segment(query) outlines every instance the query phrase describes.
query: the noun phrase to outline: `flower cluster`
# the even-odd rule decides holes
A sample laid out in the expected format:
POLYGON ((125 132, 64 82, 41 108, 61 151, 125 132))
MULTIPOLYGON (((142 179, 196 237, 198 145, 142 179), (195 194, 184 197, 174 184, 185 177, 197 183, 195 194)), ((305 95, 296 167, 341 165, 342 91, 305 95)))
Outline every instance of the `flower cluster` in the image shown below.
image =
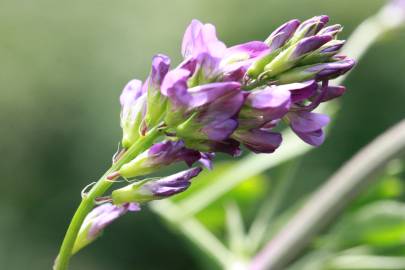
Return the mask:
MULTIPOLYGON (((345 42, 336 38, 342 28, 339 24, 327 26, 329 16, 317 16, 303 22, 292 20, 279 27, 264 41, 253 41, 229 47, 217 38, 215 26, 193 20, 185 32, 181 48, 183 60, 176 68, 170 68, 171 62, 168 56, 160 54, 153 57, 151 71, 146 81, 132 80, 126 85, 120 97, 121 107, 121 124, 123 131, 122 147, 127 150, 153 130, 159 130, 161 135, 151 147, 121 167, 111 178, 119 176, 130 178, 148 175, 165 166, 182 161, 191 167, 197 161, 210 168, 215 153, 221 152, 234 156, 241 154, 240 145, 256 153, 272 153, 278 148, 282 141, 281 133, 274 131, 275 127, 283 123, 287 124, 302 140, 311 145, 318 146, 324 141, 323 129, 329 122, 329 117, 312 111, 321 103, 329 101, 343 94, 346 89, 342 86, 330 86, 329 81, 349 71, 354 65, 354 60, 338 53, 345 42)), ((192 179, 202 170, 198 167, 167 177, 137 181, 126 187, 113 191, 111 200, 118 208, 127 209, 129 203, 141 203, 174 195, 187 189, 192 179)), ((97 226, 92 231, 105 227, 97 226)), ((112 215, 107 215, 109 221, 112 215)))

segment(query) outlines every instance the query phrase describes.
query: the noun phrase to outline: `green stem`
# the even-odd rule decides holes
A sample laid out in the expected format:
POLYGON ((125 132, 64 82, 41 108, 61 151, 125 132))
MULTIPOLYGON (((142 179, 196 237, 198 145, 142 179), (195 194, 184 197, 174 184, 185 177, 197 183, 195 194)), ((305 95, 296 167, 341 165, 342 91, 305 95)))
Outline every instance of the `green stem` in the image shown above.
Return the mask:
POLYGON ((387 162, 404 153, 405 149, 405 120, 403 120, 385 132, 361 150, 344 165, 309 198, 302 207, 276 235, 266 245, 252 260, 249 270, 284 269, 289 262, 306 247, 309 241, 318 233, 362 190, 373 180, 372 176, 384 166, 387 162))
POLYGON ((55 262, 54 270, 66 270, 68 267, 69 261, 71 257, 74 244, 81 226, 87 214, 91 211, 94 206, 94 202, 96 198, 103 195, 113 183, 113 182, 107 179, 107 176, 111 173, 119 169, 123 165, 132 159, 137 155, 151 146, 156 138, 160 135, 157 129, 152 129, 145 136, 138 139, 118 161, 111 166, 86 195, 82 200, 73 217, 65 235, 59 254, 55 262))

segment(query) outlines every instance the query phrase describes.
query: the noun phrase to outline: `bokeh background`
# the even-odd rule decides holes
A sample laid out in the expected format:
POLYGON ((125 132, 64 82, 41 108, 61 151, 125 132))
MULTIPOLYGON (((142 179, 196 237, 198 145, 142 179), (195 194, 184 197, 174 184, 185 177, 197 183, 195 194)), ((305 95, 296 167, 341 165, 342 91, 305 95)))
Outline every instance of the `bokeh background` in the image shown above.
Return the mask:
MULTIPOLYGON (((166 53, 176 64, 180 59, 180 46, 183 32, 192 18, 216 24, 219 37, 229 45, 256 39, 263 39, 280 24, 292 18, 304 19, 319 14, 331 15, 331 22, 344 24, 345 29, 341 37, 347 37, 355 27, 384 4, 384 0, 344 0, 334 1, 312 0, 261 0, 137 1, 131 0, 109 1, 1 0, 0 8, 0 151, 2 155, 0 165, 0 269, 14 270, 27 269, 50 269, 71 216, 80 199, 79 191, 87 184, 95 180, 108 167, 120 137, 118 96, 125 83, 132 78, 145 78, 149 71, 151 57, 156 53, 166 53)), ((300 165, 299 174, 289 197, 284 203, 288 206, 301 195, 313 190, 347 159, 381 132, 405 116, 405 30, 387 34, 371 48, 345 82, 349 92, 342 98, 341 109, 330 130, 329 138, 323 146, 310 153, 300 165)), ((108 229, 102 238, 74 258, 71 269, 202 269, 198 263, 198 254, 187 241, 163 224, 160 219, 145 207, 144 211, 121 219, 108 229)), ((274 171, 269 171, 264 175, 270 179, 274 171)))

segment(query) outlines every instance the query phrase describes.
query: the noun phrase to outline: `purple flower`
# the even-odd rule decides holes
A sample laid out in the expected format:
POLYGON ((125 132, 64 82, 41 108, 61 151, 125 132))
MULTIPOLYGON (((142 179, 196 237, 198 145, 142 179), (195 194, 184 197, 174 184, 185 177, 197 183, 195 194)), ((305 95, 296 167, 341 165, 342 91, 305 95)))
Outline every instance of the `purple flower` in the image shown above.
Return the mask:
POLYGON ((272 153, 278 148, 282 141, 281 134, 260 129, 253 129, 249 130, 238 130, 231 136, 243 144, 249 149, 256 153, 272 153))
POLYGON ((154 172, 162 167, 167 166, 174 163, 184 161, 190 167, 194 162, 198 161, 202 157, 198 151, 186 148, 183 141, 179 140, 180 141, 166 141, 159 143, 154 144, 151 148, 137 156, 136 158, 129 162, 123 165, 118 171, 119 175, 128 178, 137 176, 144 175, 154 172))
POLYGON ((134 212, 142 210, 141 209, 138 203, 127 203, 120 205, 113 205, 110 203, 105 203, 93 209, 86 217, 82 225, 75 243, 73 249, 73 253, 75 253, 92 242, 101 235, 102 231, 115 220, 129 211, 134 212))
POLYGON ((301 111, 299 112, 291 112, 287 114, 287 118, 293 131, 304 141, 311 145, 318 146, 322 144, 324 140, 324 135, 322 129, 324 127, 328 124, 330 120, 328 116, 322 114, 309 112, 305 111, 301 111))
POLYGON ((199 84, 208 83, 215 81, 241 81, 244 74, 254 58, 268 51, 269 47, 264 42, 258 41, 254 41, 227 48, 223 42, 219 41, 216 35, 216 31, 214 26, 210 24, 203 24, 197 20, 193 20, 187 29, 184 35, 182 45, 182 53, 185 60, 179 67, 182 68, 193 63, 192 75, 192 79, 189 81, 189 85, 195 86, 199 84))
POLYGON ((186 144, 191 139, 220 141, 228 138, 237 126, 237 121, 233 118, 239 111, 243 103, 244 97, 240 90, 240 83, 236 82, 216 82, 188 88, 187 81, 190 74, 189 70, 179 68, 169 72, 166 76, 162 84, 162 94, 168 97, 169 101, 169 105, 165 119, 165 123, 174 130, 177 136, 186 140, 186 144))
POLYGON ((199 167, 184 171, 165 177, 158 179, 148 179, 136 182, 125 187, 112 192, 112 199, 115 204, 121 204, 130 202, 143 203, 148 202, 153 200, 157 200, 169 197, 184 191, 191 185, 191 179, 195 177, 203 170, 199 167))
POLYGON ((122 143, 123 147, 127 148, 131 146, 139 137, 139 130, 146 108, 146 94, 142 93, 142 82, 138 80, 132 80, 125 86, 122 93, 120 97, 121 109, 121 126, 123 130, 123 136, 122 143))

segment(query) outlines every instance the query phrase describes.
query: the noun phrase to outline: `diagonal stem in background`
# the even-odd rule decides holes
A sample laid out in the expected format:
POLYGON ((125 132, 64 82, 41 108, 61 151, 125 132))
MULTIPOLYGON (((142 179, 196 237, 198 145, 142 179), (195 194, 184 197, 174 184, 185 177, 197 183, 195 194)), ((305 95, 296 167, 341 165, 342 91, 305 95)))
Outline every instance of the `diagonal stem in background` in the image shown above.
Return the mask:
POLYGON ((234 260, 233 255, 219 240, 194 217, 189 217, 184 219, 180 219, 177 217, 182 216, 183 209, 169 200, 163 200, 161 201, 155 201, 150 203, 151 209, 157 214, 163 218, 172 225, 173 225, 183 233, 190 240, 200 248, 207 254, 216 260, 224 269, 234 260))
POLYGON ((339 213, 341 209, 371 181, 371 175, 377 171, 390 160, 399 155, 405 151, 405 120, 402 121, 378 137, 370 144, 365 147, 352 158, 327 181, 305 204, 298 212, 252 261, 249 270, 281 269, 303 249, 309 241, 315 235, 334 217, 339 213))

